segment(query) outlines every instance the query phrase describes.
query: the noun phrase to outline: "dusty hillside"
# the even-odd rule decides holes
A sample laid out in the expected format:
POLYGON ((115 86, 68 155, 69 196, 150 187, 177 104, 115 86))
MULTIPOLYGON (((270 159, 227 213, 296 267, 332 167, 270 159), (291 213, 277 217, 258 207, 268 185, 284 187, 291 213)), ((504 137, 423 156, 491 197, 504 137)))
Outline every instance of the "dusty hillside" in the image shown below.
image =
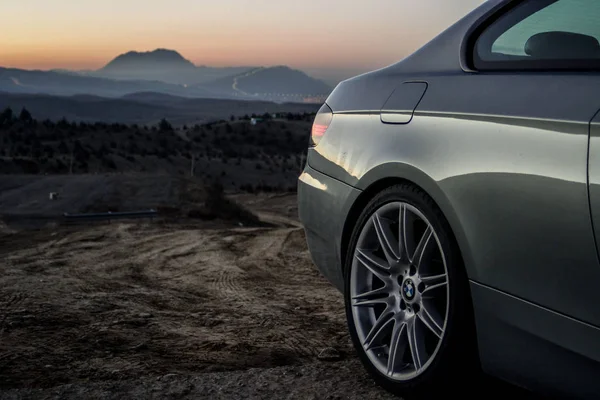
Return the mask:
MULTIPOLYGON (((206 229, 164 224, 125 224, 96 226, 92 228, 74 227, 7 235, 0 238, 0 257, 3 261, 0 279, 0 379, 3 387, 16 389, 6 395, 27 393, 35 397, 44 397, 50 393, 42 389, 67 384, 76 385, 52 390, 56 398, 69 397, 78 398, 108 391, 115 397, 115 390, 146 398, 148 388, 174 384, 172 376, 201 376, 198 384, 206 386, 194 398, 235 398, 236 393, 274 393, 268 386, 298 378, 305 386, 296 394, 300 399, 313 390, 315 371, 333 369, 349 379, 357 365, 350 357, 351 351, 345 329, 341 297, 312 266, 302 231, 289 219, 283 227, 206 229), (332 361, 319 361, 319 354, 328 347, 332 361), (137 380, 150 378, 149 386, 137 380), (40 388, 23 392, 21 388, 40 388)), ((382 393, 363 376, 354 385, 354 398, 381 398, 382 393)), ((332 379, 321 386, 329 391, 349 394, 348 387, 333 385, 341 379, 329 373, 332 379)), ((274 197, 268 200, 292 205, 294 197, 279 200, 274 197)))
POLYGON ((107 174, 103 175, 61 175, 51 176, 29 175, 0 175, 0 232, 9 228, 38 228, 61 222, 63 214, 121 212, 156 210, 161 220, 192 222, 197 221, 215 220, 226 221, 235 225, 254 226, 260 225, 257 217, 235 202, 225 197, 222 188, 210 181, 165 175, 131 174, 107 174), (56 193, 58 197, 50 201, 50 193, 56 193))
MULTIPOLYGON (((276 226, 269 228, 203 227, 197 224, 139 223, 70 227, 0 235, 0 398, 12 399, 151 398, 222 399, 393 399, 370 380, 357 360, 346 333, 342 297, 312 266, 303 233, 293 218, 295 196, 236 195, 236 199, 276 226)), ((483 385, 482 399, 490 393, 511 398, 521 393, 493 382, 475 382, 465 379, 465 389, 483 385)))
MULTIPOLYGON (((21 93, 12 93, 2 92, 3 84, 14 85, 13 80, 5 76, 3 81, 3 71, 0 67, 0 111, 10 106, 17 113, 25 106, 38 120, 50 119, 55 121, 65 118, 71 121, 93 123, 97 121, 126 124, 156 124, 164 117, 177 126, 185 124, 201 124, 221 119, 227 119, 232 115, 239 117, 249 114, 280 113, 293 113, 316 112, 321 105, 302 103, 288 103, 278 104, 273 102, 215 99, 214 93, 201 88, 194 88, 191 95, 202 98, 181 97, 185 93, 179 93, 180 86, 156 82, 118 82, 106 80, 94 80, 102 86, 94 88, 85 85, 75 90, 62 91, 65 86, 60 82, 56 83, 57 92, 51 89, 50 93, 63 93, 63 95, 38 94, 45 90, 21 93)), ((52 74, 52 76, 64 78, 65 74, 52 74)), ((285 100, 279 97, 278 101, 285 100)))
POLYGON ((312 115, 306 114, 265 121, 254 126, 247 120, 225 121, 213 124, 174 128, 167 122, 152 127, 120 124, 77 124, 64 121, 58 123, 14 120, 3 123, 0 114, 0 174, 75 174, 130 173, 165 174, 177 176, 194 176, 211 180, 219 179, 227 189, 254 191, 258 189, 273 190, 293 190, 300 173, 307 148, 312 115))

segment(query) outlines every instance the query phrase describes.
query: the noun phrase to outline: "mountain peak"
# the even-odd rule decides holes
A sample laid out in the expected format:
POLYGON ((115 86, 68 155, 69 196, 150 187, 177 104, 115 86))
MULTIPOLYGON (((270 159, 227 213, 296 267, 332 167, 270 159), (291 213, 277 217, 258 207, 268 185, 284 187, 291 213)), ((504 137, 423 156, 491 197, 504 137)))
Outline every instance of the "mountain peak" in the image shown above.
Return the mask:
POLYGON ((166 68, 180 70, 187 70, 194 69, 195 65, 190 61, 184 58, 181 54, 176 51, 167 49, 160 48, 152 51, 141 52, 135 51, 130 51, 118 56, 101 69, 105 72, 109 72, 145 68, 166 68))
POLYGON ((150 51, 143 52, 131 51, 125 54, 131 56, 137 56, 157 58, 168 58, 180 60, 186 60, 178 51, 163 48, 160 48, 150 51))

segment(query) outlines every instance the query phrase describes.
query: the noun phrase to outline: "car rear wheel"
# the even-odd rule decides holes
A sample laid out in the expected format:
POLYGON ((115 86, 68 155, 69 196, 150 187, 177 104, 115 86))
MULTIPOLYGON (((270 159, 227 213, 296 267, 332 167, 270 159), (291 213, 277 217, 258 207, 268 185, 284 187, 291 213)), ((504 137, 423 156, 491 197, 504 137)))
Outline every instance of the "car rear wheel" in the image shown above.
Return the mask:
POLYGON ((398 185, 383 191, 369 202, 354 229, 349 248, 345 271, 345 291, 346 311, 351 337, 363 364, 380 385, 397 394, 416 397, 429 395, 438 390, 447 392, 468 383, 463 378, 468 378, 475 365, 475 343, 468 283, 459 252, 447 223, 440 210, 424 192, 410 185, 398 185))

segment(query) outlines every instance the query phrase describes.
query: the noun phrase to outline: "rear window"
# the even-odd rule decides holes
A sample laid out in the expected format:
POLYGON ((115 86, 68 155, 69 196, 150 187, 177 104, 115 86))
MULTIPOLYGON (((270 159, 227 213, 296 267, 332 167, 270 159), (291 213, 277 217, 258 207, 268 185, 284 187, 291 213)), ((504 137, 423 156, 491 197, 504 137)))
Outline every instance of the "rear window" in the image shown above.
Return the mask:
POLYGON ((530 0, 521 3, 504 14, 483 31, 475 43, 473 62, 477 69, 538 68, 544 69, 565 68, 596 68, 600 63, 600 0, 530 0))

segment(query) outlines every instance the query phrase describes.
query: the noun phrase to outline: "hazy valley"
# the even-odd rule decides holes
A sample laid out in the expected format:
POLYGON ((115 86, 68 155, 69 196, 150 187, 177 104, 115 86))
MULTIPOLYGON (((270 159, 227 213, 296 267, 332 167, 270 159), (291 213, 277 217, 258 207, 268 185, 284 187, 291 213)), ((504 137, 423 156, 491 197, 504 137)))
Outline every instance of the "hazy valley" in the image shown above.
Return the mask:
POLYGON ((233 67, 217 68, 195 65, 175 51, 162 49, 149 52, 131 52, 117 56, 104 67, 94 71, 71 71, 65 70, 37 71, 8 68, 0 68, 0 92, 26 94, 45 94, 61 96, 88 95, 107 97, 119 97, 140 92, 153 92, 191 98, 235 99, 244 100, 262 100, 278 102, 298 102, 321 103, 333 88, 323 82, 310 77, 304 73, 284 66, 268 67, 233 67))
POLYGON ((84 95, 61 96, 42 94, 21 94, 0 92, 0 111, 9 107, 17 114, 24 108, 28 110, 40 121, 47 119, 57 121, 63 118, 75 122, 98 122, 151 125, 158 123, 162 118, 166 118, 173 124, 177 126, 216 121, 222 119, 229 119, 231 115, 238 117, 245 115, 271 113, 295 113, 316 112, 320 105, 309 103, 276 103, 264 101, 254 101, 180 97, 154 92, 137 92, 116 98, 84 95))

